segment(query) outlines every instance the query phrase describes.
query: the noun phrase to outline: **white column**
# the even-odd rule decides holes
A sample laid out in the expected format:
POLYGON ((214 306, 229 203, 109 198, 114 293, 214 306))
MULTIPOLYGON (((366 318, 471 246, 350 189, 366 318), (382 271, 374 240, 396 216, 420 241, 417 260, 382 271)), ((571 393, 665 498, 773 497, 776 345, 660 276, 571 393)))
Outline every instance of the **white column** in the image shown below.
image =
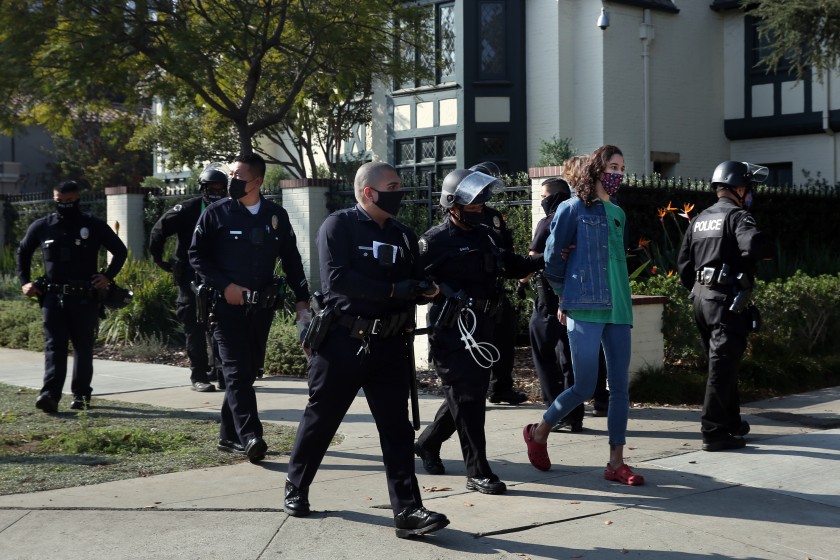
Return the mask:
POLYGON ((128 249, 131 256, 136 259, 140 259, 144 257, 146 238, 144 223, 144 210, 146 191, 139 187, 109 187, 105 188, 106 200, 106 220, 108 224, 118 235, 128 249))
POLYGON ((297 238, 297 246, 301 256, 305 272, 310 284, 310 292, 320 290, 320 282, 319 261, 316 240, 318 229, 328 215, 327 206, 327 198, 330 182, 326 180, 281 180, 279 184, 283 191, 283 206, 289 214, 290 221, 297 238))

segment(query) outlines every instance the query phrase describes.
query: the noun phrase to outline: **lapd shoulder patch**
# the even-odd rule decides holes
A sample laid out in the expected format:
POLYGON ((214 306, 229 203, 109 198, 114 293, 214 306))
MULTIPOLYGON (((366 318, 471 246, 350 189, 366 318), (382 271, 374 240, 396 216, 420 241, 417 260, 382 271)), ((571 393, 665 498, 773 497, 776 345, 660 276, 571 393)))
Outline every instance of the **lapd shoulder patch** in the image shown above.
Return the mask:
POLYGON ((279 218, 275 213, 271 218, 271 226, 273 230, 277 230, 279 226, 279 218))
POLYGON ((493 224, 495 228, 500 228, 501 226, 501 221, 499 217, 500 216, 493 216, 493 224))
POLYGON ((90 235, 90 230, 86 227, 82 227, 79 234, 82 240, 83 239, 88 239, 90 235))
POLYGON ((428 249, 428 243, 426 239, 424 238, 420 238, 418 242, 419 251, 421 255, 423 255, 427 253, 428 249))

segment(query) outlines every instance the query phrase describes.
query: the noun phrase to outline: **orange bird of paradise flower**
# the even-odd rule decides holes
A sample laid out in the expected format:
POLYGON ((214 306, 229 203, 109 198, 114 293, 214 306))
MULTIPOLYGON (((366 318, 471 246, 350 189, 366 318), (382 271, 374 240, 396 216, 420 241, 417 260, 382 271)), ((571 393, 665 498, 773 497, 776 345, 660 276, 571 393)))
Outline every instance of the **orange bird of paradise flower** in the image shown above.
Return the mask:
POLYGON ((679 210, 676 208, 671 206, 671 201, 669 201, 667 208, 664 210, 670 211, 674 211, 679 210))
POLYGON ((643 237, 641 237, 638 242, 638 246, 643 248, 647 247, 650 243, 650 240, 643 237))
POLYGON ((657 209, 658 215, 660 218, 660 219, 664 219, 664 218, 667 213, 667 209, 662 208, 658 208, 660 209, 657 209))

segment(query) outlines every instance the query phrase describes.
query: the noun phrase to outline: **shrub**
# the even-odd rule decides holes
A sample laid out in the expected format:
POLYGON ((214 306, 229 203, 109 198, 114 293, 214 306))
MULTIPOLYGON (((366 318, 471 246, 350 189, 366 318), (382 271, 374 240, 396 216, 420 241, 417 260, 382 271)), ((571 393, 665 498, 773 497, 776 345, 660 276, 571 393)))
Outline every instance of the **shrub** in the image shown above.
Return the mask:
POLYGON ((549 166, 558 166, 577 153, 576 149, 572 144, 572 138, 566 138, 558 139, 555 135, 549 140, 542 140, 540 144, 540 158, 537 165, 540 167, 549 166))
POLYGON ((754 298, 762 315, 762 330, 752 337, 752 353, 773 356, 783 352, 810 355, 834 352, 837 346, 833 339, 829 339, 828 334, 840 330, 840 274, 811 277, 798 271, 793 277, 769 282, 757 282, 754 298))
POLYGON ((177 294, 177 290, 170 275, 159 269, 150 259, 136 260, 129 258, 115 281, 133 290, 134 294, 132 302, 122 309, 110 310, 100 325, 100 338, 110 345, 123 345, 145 337, 154 337, 163 341, 179 335, 182 330, 175 316, 174 309, 177 294))
POLYGON ((266 348, 266 354, 264 364, 265 375, 286 375, 302 377, 306 375, 307 359, 299 343, 293 315, 283 310, 279 310, 276 315, 271 327, 266 348))
POLYGON ((35 300, 20 299, 11 300, 0 300, 0 347, 15 348, 38 351, 42 351, 44 347, 44 340, 42 324, 42 315, 40 309, 35 300))

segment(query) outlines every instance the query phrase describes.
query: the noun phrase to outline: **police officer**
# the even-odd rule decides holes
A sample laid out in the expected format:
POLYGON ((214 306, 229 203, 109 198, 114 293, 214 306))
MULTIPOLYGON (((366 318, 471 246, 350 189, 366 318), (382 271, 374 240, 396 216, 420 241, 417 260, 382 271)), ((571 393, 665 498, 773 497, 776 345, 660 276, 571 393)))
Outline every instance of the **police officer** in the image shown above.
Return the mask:
POLYGON ((542 256, 521 257, 505 250, 502 241, 493 229, 484 225, 484 203, 491 197, 493 187, 502 187, 501 180, 477 171, 458 169, 448 174, 442 183, 441 204, 445 211, 445 221, 426 232, 420 240, 421 261, 427 274, 441 286, 442 294, 434 302, 429 312, 431 356, 444 391, 445 399, 434 420, 419 437, 415 445, 415 451, 429 474, 441 474, 445 471, 440 458, 440 447, 457 429, 467 472, 466 489, 488 494, 502 494, 507 487, 492 471, 486 458, 485 421, 485 397, 489 382, 489 369, 498 358, 498 350, 492 345, 495 315, 501 304, 500 278, 521 278, 543 266, 542 256))
POLYGON ((253 386, 258 370, 263 364, 267 339, 275 309, 282 304, 282 284, 273 276, 278 257, 296 299, 297 320, 308 305, 309 291, 303 267, 287 212, 280 206, 264 198, 260 192, 265 173, 265 162, 258 154, 237 157, 231 168, 229 196, 209 206, 199 218, 188 254, 193 267, 204 283, 215 290, 215 307, 216 325, 214 337, 219 347, 225 385, 225 394, 221 410, 219 450, 246 454, 253 464, 264 459, 267 448, 258 414, 256 396, 253 386))
POLYGON ((92 391, 93 349, 98 323, 101 296, 121 269, 127 257, 127 248, 104 221, 80 210, 80 187, 75 181, 66 181, 53 190, 56 212, 33 222, 20 243, 17 254, 17 273, 24 295, 39 298, 44 320, 45 346, 45 369, 44 382, 35 406, 46 413, 57 412, 67 372, 68 340, 73 344, 74 365, 71 384, 72 398, 70 408, 76 410, 89 408, 92 391), (46 277, 33 283, 30 276, 33 253, 38 246, 42 250, 46 277), (105 273, 97 273, 99 252, 103 246, 113 256, 105 273))
POLYGON ((423 292, 433 296, 437 287, 424 282, 417 255, 417 238, 413 232, 395 219, 403 194, 400 177, 388 163, 375 162, 362 165, 356 173, 354 184, 357 206, 332 213, 321 226, 317 237, 323 300, 312 308, 318 312, 307 335, 312 354, 308 372, 310 397, 299 425, 287 472, 283 510, 290 515, 300 517, 310 515, 309 488, 331 441, 359 389, 363 390, 378 428, 397 537, 403 538, 435 531, 449 524, 448 518, 423 507, 420 489, 414 472, 413 431, 408 419, 409 378, 413 373, 406 344, 412 343, 406 333, 414 328, 415 304, 423 292))
POLYGON ((176 317, 183 324, 191 373, 190 378, 192 390, 200 392, 213 392, 215 387, 210 381, 209 375, 210 365, 206 327, 198 322, 196 316, 196 296, 190 284, 196 280, 195 273, 189 262, 188 251, 198 219, 206 207, 224 197, 227 189, 227 176, 220 168, 208 167, 199 176, 201 196, 193 198, 178 204, 163 214, 153 227, 150 235, 149 252, 156 264, 162 269, 173 274, 178 291, 178 297, 176 303, 176 317), (176 234, 175 259, 168 261, 162 260, 166 238, 176 234))
MULTIPOLYGON (((512 405, 517 405, 527 401, 528 397, 524 392, 514 389, 513 378, 514 352, 517 333, 517 319, 515 310, 505 290, 500 297, 500 306, 495 316, 496 323, 493 335, 493 345, 498 349, 500 356, 499 360, 492 365, 491 370, 488 399, 493 404, 505 402, 512 405)), ((514 253, 513 236, 503 215, 494 208, 485 205, 483 223, 494 230, 502 241, 503 250, 514 253)), ((470 170, 481 172, 496 178, 500 177, 501 173, 497 165, 490 161, 471 166, 470 170)))
MULTIPOLYGON (((534 306, 529 325, 532 355, 537 375, 540 381, 543 397, 546 403, 550 403, 567 388, 571 387, 574 383, 568 335, 565 326, 560 323, 557 317, 559 299, 540 271, 531 276, 535 294, 534 306)), ((537 224, 529 252, 533 254, 543 254, 550 232, 550 225, 557 207, 571 196, 571 191, 567 182, 559 178, 550 178, 541 183, 541 205, 546 214, 537 224)), ((555 428, 567 427, 573 432, 581 432, 585 408, 582 403, 571 411, 555 428)))
POLYGON ((767 168, 744 162, 724 161, 716 167, 711 182, 718 198, 717 203, 702 212, 691 221, 681 247, 678 259, 678 269, 682 283, 691 290, 695 319, 709 362, 709 372, 701 421, 702 447, 706 452, 743 448, 746 444, 744 437, 749 431, 749 424, 740 417, 737 370, 746 348, 748 334, 751 330, 753 310, 748 304, 757 261, 773 257, 772 241, 759 230, 749 210, 753 197, 754 184, 765 181, 768 173, 767 168))

